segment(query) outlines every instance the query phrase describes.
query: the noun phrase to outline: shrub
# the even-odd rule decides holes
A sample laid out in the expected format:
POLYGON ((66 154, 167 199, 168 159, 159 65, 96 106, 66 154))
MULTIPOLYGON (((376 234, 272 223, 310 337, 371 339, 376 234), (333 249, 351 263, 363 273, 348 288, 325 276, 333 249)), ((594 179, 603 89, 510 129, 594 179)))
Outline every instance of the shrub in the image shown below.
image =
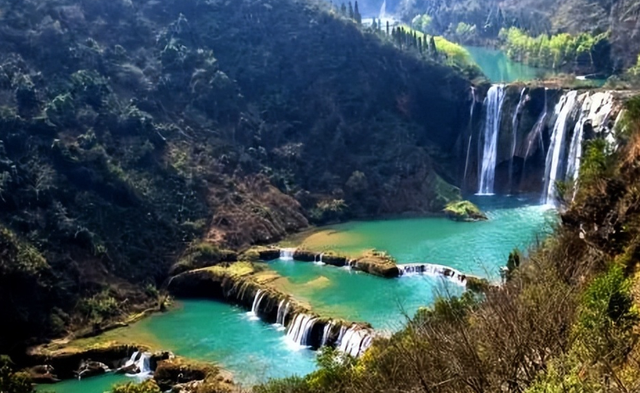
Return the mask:
POLYGON ((148 380, 138 384, 132 382, 125 384, 117 385, 112 388, 112 393, 161 393, 161 391, 157 385, 154 380, 148 380))

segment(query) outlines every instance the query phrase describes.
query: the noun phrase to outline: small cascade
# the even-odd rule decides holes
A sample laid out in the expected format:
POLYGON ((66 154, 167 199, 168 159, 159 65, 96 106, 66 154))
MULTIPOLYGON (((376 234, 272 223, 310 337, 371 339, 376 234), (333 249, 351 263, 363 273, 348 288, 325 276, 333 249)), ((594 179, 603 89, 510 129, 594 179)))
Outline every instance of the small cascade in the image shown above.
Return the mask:
POLYGON ((285 248, 280 250, 280 255, 279 259, 284 260, 293 260, 294 254, 296 250, 295 248, 285 248))
POLYGON ((488 92, 485 100, 486 116, 485 125, 483 133, 484 145, 482 151, 481 165, 479 173, 479 178, 478 195, 491 195, 494 193, 495 171, 497 158, 498 140, 498 136, 500 128, 501 112, 506 90, 504 85, 492 85, 488 92))
POLYGON ((256 292, 253 302, 251 311, 247 314, 249 315, 251 320, 259 320, 259 307, 261 302, 265 296, 266 292, 260 289, 256 292))
POLYGON ((449 279, 452 281, 461 285, 466 285, 466 275, 456 270, 446 266, 426 263, 424 264, 414 263, 416 264, 407 264, 399 265, 401 276, 427 275, 444 277, 449 279))
POLYGON ((304 347, 309 346, 310 333, 317 320, 314 316, 303 314, 298 314, 296 316, 291 324, 287 333, 287 338, 294 343, 299 346, 304 347))
POLYGON ((519 123, 520 116, 523 106, 525 102, 525 93, 527 88, 525 87, 521 91, 519 100, 512 118, 512 139, 510 160, 509 164, 508 179, 509 183, 508 188, 509 192, 511 192, 513 185, 513 164, 516 153, 517 141, 517 135, 519 123))
POLYGON ((315 256, 314 257, 314 263, 318 265, 325 265, 325 263, 323 261, 323 253, 320 254, 315 256))
POLYGON ((325 325, 321 342, 321 347, 326 345, 328 341, 332 329, 334 325, 333 321, 330 321, 325 325))
POLYGON ((570 91, 562 96, 555 109, 556 119, 553 129, 545 166, 545 183, 541 202, 544 204, 552 204, 555 196, 555 185, 556 181, 562 179, 563 161, 563 150, 565 146, 565 137, 568 120, 574 108, 577 96, 577 91, 570 91))
POLYGON ((369 330, 361 328, 355 325, 341 333, 342 336, 339 341, 338 350, 351 356, 358 357, 364 353, 372 343, 373 338, 369 330))
POLYGON ((134 374, 125 374, 129 377, 134 377, 142 379, 145 379, 151 376, 152 372, 150 364, 150 353, 142 353, 136 350, 131 357, 125 364, 122 368, 126 368, 131 367, 133 364, 138 371, 138 372, 134 374))
POLYGON ((286 322, 286 318, 288 314, 290 307, 290 303, 287 299, 283 299, 279 304, 277 314, 276 321, 275 325, 280 329, 284 329, 286 322))
POLYGON ((469 132, 469 137, 467 146, 465 166, 464 170, 463 179, 463 185, 466 185, 466 182, 470 157, 470 153, 472 141, 473 131, 473 124, 474 112, 477 98, 476 97, 476 90, 474 86, 471 86, 471 98, 472 100, 470 108, 469 132))

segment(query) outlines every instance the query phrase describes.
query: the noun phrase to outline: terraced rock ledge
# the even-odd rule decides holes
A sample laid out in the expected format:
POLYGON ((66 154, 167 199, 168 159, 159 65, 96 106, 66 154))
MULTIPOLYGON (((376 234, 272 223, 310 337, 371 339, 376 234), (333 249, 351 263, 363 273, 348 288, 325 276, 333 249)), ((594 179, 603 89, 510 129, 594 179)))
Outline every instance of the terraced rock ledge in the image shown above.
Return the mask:
POLYGON ((333 251, 318 252, 302 249, 283 249, 275 247, 257 247, 249 251, 252 255, 257 255, 260 260, 269 261, 284 257, 293 259, 300 262, 321 262, 325 264, 340 267, 348 266, 355 270, 364 272, 385 278, 395 278, 400 276, 401 272, 394 259, 384 252, 374 250, 368 251, 356 258, 351 258, 333 251))
POLYGON ((277 280, 284 280, 277 273, 265 270, 263 266, 249 262, 238 262, 224 266, 220 265, 188 271, 174 276, 169 282, 167 288, 169 292, 178 297, 204 298, 215 299, 240 306, 248 310, 265 322, 279 325, 287 330, 287 334, 296 344, 316 349, 325 346, 333 346, 354 356, 360 356, 370 344, 373 337, 373 330, 368 323, 348 321, 323 317, 313 312, 310 306, 299 301, 277 288, 277 280))

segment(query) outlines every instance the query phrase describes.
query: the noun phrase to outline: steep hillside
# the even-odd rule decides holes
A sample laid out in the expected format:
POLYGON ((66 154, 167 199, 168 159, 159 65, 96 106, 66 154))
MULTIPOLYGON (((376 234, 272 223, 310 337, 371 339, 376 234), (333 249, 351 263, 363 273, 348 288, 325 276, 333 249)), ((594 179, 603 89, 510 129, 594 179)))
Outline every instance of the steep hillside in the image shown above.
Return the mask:
POLYGON ((27 337, 62 334, 69 325, 99 327, 124 311, 155 302, 155 285, 166 277, 167 269, 185 253, 203 255, 212 262, 234 257, 222 248, 239 249, 253 243, 271 242, 309 225, 352 217, 440 210, 449 200, 459 198, 459 190, 451 185, 454 165, 451 153, 462 125, 468 122, 467 96, 470 83, 451 69, 399 51, 314 2, 283 0, 200 1, 94 0, 2 1, 0 5, 0 238, 0 296, 4 322, 0 328, 0 352, 20 346, 27 337))

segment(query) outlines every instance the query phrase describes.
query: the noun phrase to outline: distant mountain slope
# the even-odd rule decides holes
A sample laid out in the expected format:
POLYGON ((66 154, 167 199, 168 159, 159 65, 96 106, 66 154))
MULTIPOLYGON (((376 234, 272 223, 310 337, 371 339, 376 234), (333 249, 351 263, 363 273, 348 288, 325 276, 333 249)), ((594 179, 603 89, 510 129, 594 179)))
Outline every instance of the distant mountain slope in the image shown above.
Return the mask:
POLYGON ((434 27, 443 31, 456 26, 461 22, 476 25, 479 30, 487 29, 487 37, 495 37, 500 26, 493 26, 500 11, 503 27, 516 26, 522 27, 531 34, 566 32, 573 34, 587 32, 596 34, 611 31, 611 41, 613 46, 614 60, 618 62, 617 68, 628 67, 635 64, 640 50, 640 1, 636 0, 485 0, 404 0, 397 9, 405 19, 410 20, 416 15, 427 13, 434 17, 434 27))

